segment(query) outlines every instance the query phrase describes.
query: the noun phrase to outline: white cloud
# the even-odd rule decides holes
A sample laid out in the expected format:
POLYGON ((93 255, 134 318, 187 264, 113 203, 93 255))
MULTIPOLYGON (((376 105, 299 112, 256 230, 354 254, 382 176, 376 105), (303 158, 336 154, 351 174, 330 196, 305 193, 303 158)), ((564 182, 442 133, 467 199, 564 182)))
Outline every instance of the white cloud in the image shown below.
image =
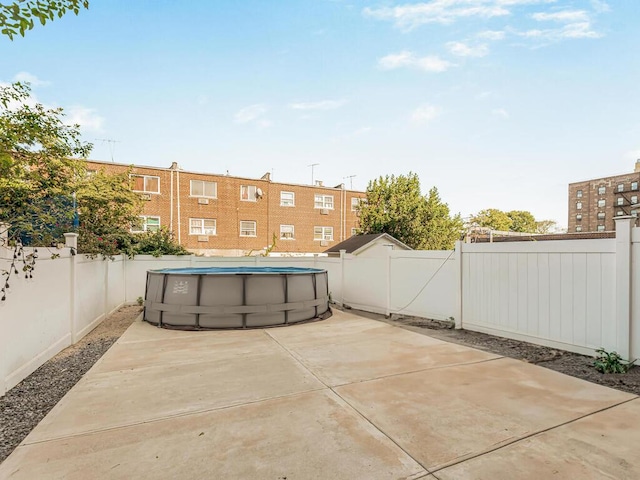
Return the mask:
POLYGON ((428 123, 432 121, 441 115, 441 110, 439 107, 427 104, 420 106, 413 111, 411 116, 411 120, 416 123, 428 123))
POLYGON ((444 60, 437 56, 432 56, 418 57, 413 53, 408 51, 404 51, 397 54, 391 54, 379 59, 378 64, 380 68, 388 70, 405 67, 419 69, 425 71, 438 73, 443 72, 456 65, 448 61, 444 60))
POLYGON ((542 12, 536 13, 532 15, 532 18, 537 21, 545 21, 568 22, 589 22, 589 16, 587 12, 583 10, 565 10, 550 13, 542 12))
MULTIPOLYGON (((241 124, 248 123, 255 121, 261 117, 267 112, 268 108, 263 104, 254 104, 243 108, 237 112, 234 116, 234 121, 241 124)), ((261 120, 264 122, 266 120, 261 120)))
POLYGON ((495 41, 504 39, 505 37, 505 32, 503 31, 499 31, 487 30, 481 32, 477 34, 477 37, 482 39, 491 40, 495 41))
POLYGON ((95 132, 102 132, 103 130, 104 118, 97 114, 95 109, 85 107, 76 105, 77 106, 72 106, 65 110, 67 116, 66 123, 70 125, 78 124, 84 130, 95 132))
POLYGON ((510 116, 508 112, 503 108, 496 108, 498 109, 494 109, 491 111, 492 115, 494 115, 502 118, 506 120, 507 118, 508 120, 510 116))
POLYGON ((289 104, 289 108, 297 110, 331 110, 339 108, 347 102, 344 100, 322 100, 324 101, 310 102, 305 102, 295 103, 289 104))
POLYGON ((479 1, 435 0, 431 2, 401 5, 394 7, 385 7, 377 9, 367 8, 363 9, 363 14, 376 19, 393 21, 398 28, 410 30, 421 25, 432 23, 449 24, 460 18, 469 17, 480 17, 489 18, 508 15, 510 11, 495 2, 485 6, 479 1))
POLYGON ((593 30, 590 22, 581 22, 577 23, 571 23, 560 28, 552 29, 534 29, 521 32, 516 32, 517 35, 527 38, 548 41, 556 41, 566 39, 578 39, 589 38, 593 39, 600 38, 603 36, 600 32, 593 30))
POLYGON ((50 84, 50 82, 39 79, 38 77, 32 74, 23 71, 16 74, 13 79, 14 82, 26 82, 30 83, 33 87, 46 86, 50 84))
POLYGON ((452 55, 463 57, 481 57, 486 56, 489 52, 487 45, 483 44, 472 46, 470 46, 462 42, 448 42, 446 45, 452 55))
POLYGON ((610 7, 605 1, 601 0, 591 0, 591 4, 593 9, 596 13, 606 13, 610 11, 610 7))

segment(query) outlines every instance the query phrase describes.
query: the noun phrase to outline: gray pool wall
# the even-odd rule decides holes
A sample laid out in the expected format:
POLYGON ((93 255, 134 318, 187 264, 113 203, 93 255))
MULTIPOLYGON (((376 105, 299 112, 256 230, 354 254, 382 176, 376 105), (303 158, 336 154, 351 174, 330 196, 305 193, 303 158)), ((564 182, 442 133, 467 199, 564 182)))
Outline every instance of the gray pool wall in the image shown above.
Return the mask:
POLYGON ((217 267, 154 270, 148 271, 146 284, 144 320, 152 324, 169 328, 196 329, 225 329, 252 328, 293 324, 318 318, 324 318, 330 314, 327 270, 289 267, 285 268, 255 267, 224 268, 217 267))

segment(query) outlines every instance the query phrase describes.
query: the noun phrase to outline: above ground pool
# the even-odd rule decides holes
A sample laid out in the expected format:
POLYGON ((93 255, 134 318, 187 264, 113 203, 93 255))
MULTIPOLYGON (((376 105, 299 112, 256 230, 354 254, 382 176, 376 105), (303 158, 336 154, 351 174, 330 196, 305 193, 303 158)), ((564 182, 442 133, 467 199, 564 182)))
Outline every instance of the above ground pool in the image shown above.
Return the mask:
POLYGON ((234 268, 210 267, 206 268, 188 268, 153 270, 147 272, 144 315, 144 321, 166 328, 199 329, 250 328, 291 324, 330 316, 327 271, 321 269, 305 268, 238 267, 234 268))

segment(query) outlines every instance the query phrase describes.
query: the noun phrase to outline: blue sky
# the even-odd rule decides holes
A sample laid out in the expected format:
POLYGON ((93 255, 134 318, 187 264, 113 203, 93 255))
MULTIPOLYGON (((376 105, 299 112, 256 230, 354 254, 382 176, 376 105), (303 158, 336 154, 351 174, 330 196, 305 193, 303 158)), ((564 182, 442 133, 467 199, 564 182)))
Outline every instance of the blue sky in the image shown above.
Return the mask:
POLYGON ((590 178, 629 172, 640 155, 640 55, 640 2, 633 0, 435 0, 419 2, 311 0, 267 2, 262 1, 92 0, 89 9, 38 27, 12 42, 0 37, 0 82, 32 80, 34 96, 43 104, 64 107, 71 121, 80 122, 85 140, 95 143, 92 159, 168 167, 175 160, 186 170, 259 177, 269 170, 278 182, 311 183, 311 164, 317 163, 315 177, 332 186, 343 182, 364 191, 369 180, 387 174, 419 173, 424 192, 434 185, 453 211, 468 215, 485 208, 530 210, 538 218, 567 223, 567 183, 590 178))

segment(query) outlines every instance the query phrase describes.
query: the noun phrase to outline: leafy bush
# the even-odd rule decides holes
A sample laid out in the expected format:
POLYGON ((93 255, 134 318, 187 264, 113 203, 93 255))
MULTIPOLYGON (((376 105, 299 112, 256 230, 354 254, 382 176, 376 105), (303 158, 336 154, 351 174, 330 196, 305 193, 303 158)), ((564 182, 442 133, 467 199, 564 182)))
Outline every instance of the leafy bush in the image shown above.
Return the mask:
POLYGON ((600 373, 625 373, 629 370, 636 360, 630 362, 622 359, 622 357, 616 352, 607 352, 603 347, 595 351, 598 355, 594 362, 594 366, 600 373))
POLYGON ((175 241, 172 233, 166 228, 162 228, 157 231, 140 234, 135 235, 134 242, 130 256, 138 254, 145 255, 151 255, 155 257, 159 257, 163 255, 190 255, 191 253, 175 241))

